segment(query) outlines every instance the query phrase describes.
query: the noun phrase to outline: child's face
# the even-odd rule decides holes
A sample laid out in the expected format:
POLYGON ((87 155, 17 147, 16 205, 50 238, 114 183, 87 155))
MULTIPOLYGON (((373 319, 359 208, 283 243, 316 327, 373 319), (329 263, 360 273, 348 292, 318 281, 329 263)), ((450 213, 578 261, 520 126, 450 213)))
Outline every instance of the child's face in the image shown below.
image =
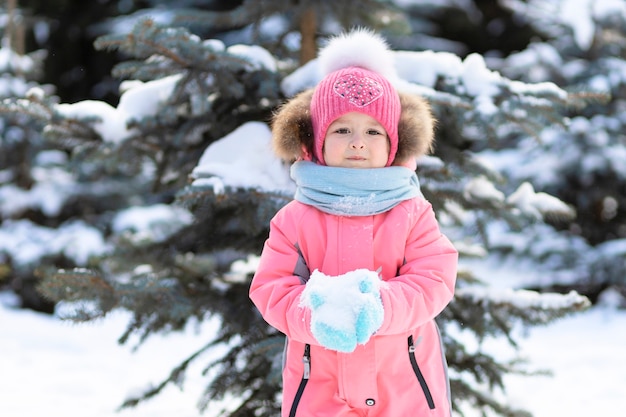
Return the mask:
POLYGON ((324 141, 323 156, 327 165, 334 167, 359 168, 378 168, 386 166, 389 157, 390 147, 387 133, 381 124, 375 119, 368 115, 356 112, 352 112, 344 115, 332 122, 327 131, 324 141))

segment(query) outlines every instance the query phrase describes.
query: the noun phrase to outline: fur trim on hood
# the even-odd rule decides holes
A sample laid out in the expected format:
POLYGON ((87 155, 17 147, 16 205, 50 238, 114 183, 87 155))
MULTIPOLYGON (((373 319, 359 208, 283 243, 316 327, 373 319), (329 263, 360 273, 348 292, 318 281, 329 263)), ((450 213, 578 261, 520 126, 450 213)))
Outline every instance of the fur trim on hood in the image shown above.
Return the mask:
MULTIPOLYGON (((272 121, 272 144, 275 152, 279 158, 290 163, 300 159, 312 160, 314 141, 310 109, 310 104, 314 89, 309 89, 300 93, 277 109, 272 121)), ((399 92, 401 107, 401 113, 398 128, 398 150, 392 165, 402 165, 415 158, 426 154, 432 151, 436 122, 428 102, 420 96, 399 92)))

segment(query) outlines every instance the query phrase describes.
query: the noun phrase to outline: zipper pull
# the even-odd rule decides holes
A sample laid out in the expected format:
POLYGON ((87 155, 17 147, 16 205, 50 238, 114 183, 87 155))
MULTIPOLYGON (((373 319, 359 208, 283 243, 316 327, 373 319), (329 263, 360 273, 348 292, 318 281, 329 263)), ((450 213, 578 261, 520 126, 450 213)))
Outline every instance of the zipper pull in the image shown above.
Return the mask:
POLYGON ((304 354, 303 359, 304 370, 303 379, 308 380, 310 377, 311 360, 310 357, 310 347, 308 344, 305 346, 305 350, 304 354))
POLYGON ((417 342, 414 343, 414 340, 412 335, 408 337, 408 349, 410 353, 411 353, 415 352, 416 348, 416 346, 420 344, 422 340, 422 336, 419 336, 417 342))

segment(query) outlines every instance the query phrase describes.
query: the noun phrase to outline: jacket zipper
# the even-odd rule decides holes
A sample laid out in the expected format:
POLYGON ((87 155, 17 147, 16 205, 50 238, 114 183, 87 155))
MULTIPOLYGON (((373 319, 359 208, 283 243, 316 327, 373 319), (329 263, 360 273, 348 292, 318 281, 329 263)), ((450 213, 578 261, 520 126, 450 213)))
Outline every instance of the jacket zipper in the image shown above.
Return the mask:
POLYGON ((305 388, 307 384, 310 377, 311 364, 310 349, 310 344, 305 344, 303 359, 303 376, 291 407, 289 417, 295 417, 298 406, 305 388))
POLYGON ((416 360, 415 355, 415 346, 412 335, 408 337, 408 346, 409 358, 414 372, 417 378, 428 403, 429 409, 434 410, 435 406, 433 398, 429 388, 423 375, 416 360))

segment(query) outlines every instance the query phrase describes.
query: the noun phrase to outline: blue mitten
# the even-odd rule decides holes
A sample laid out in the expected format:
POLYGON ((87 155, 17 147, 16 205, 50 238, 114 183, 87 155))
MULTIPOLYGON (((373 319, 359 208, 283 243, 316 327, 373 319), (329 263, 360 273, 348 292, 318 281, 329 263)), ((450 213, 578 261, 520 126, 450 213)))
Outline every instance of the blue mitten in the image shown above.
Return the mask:
POLYGON ((381 326, 384 318, 384 313, 382 301, 380 296, 379 279, 377 275, 366 274, 359 283, 359 289, 361 293, 361 299, 360 308, 356 317, 355 329, 358 343, 362 344, 366 343, 369 339, 381 326))
POLYGON ((327 283, 329 277, 324 275, 319 274, 312 276, 307 285, 301 299, 303 305, 311 308, 311 330, 314 336, 319 343, 326 348, 342 352, 352 352, 356 347, 357 342, 355 333, 353 313, 349 306, 337 299, 337 291, 332 292, 332 286, 327 283))
POLYGON ((318 342, 323 346, 329 349, 341 352, 351 352, 355 350, 357 344, 357 340, 353 330, 337 328, 323 322, 318 321, 314 324, 312 324, 312 332, 318 342))
POLYGON ((366 343, 374 332, 381 326, 384 315, 382 304, 379 293, 380 280, 376 272, 362 269, 336 277, 327 276, 316 270, 312 274, 301 296, 301 306, 311 308, 311 332, 318 342, 326 348, 342 352, 353 352, 358 343, 366 343))

